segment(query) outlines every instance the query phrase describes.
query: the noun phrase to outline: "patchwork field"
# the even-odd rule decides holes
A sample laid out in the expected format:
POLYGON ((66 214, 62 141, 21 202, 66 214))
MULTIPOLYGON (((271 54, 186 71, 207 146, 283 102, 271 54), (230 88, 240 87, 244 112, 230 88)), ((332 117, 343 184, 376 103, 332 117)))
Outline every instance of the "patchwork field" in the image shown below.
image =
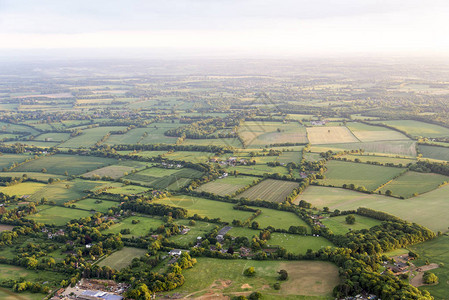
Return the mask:
POLYGON ((88 198, 77 202, 73 204, 79 209, 88 210, 88 211, 92 210, 103 213, 108 213, 106 212, 110 209, 109 208, 118 206, 119 204, 118 202, 103 200, 88 198))
POLYGON ((401 133, 397 131, 382 127, 378 126, 372 126, 362 123, 354 122, 350 122, 346 125, 358 139, 362 142, 384 141, 399 140, 409 140, 409 138, 401 133))
POLYGON ((440 231, 447 232, 449 225, 449 221, 446 215, 449 210, 449 203, 446 198, 449 192, 449 185, 424 194, 405 200, 374 194, 366 194, 348 190, 336 188, 310 186, 295 200, 298 201, 302 199, 308 201, 314 206, 321 208, 327 206, 332 210, 336 209, 343 210, 352 210, 361 207, 367 207, 376 210, 383 211, 409 221, 425 226, 434 231, 440 231))
POLYGON ((327 126, 323 127, 307 127, 307 136, 311 144, 328 144, 343 143, 347 143, 360 142, 352 133, 347 127, 337 126, 327 126))
POLYGON ((196 189, 196 191, 203 191, 216 194, 222 196, 233 194, 235 192, 239 189, 244 187, 254 182, 257 178, 249 176, 238 175, 237 177, 233 176, 229 176, 221 179, 217 179, 211 182, 205 184, 196 189))
POLYGON ((343 235, 350 231, 362 230, 363 229, 368 229, 374 226, 381 224, 381 221, 371 218, 363 216, 358 215, 354 214, 355 220, 356 220, 354 224, 347 224, 345 220, 346 216, 329 217, 321 220, 321 223, 330 229, 334 234, 343 235))
POLYGON ((38 212, 32 215, 29 215, 27 218, 35 221, 41 223, 59 226, 65 225, 68 222, 74 219, 78 219, 86 217, 92 215, 87 211, 76 209, 67 208, 56 206, 38 206, 38 212))
POLYGON ((121 185, 110 188, 106 190, 107 193, 125 195, 135 195, 139 194, 144 193, 150 190, 150 189, 145 187, 133 185, 121 185))
POLYGON ((274 228, 281 229, 287 229, 291 226, 299 226, 301 225, 306 227, 310 230, 309 226, 303 220, 293 213, 291 212, 274 210, 272 209, 257 207, 252 207, 258 209, 259 209, 263 212, 259 216, 254 219, 254 221, 258 222, 260 228, 265 228, 269 226, 273 226, 274 228))
POLYGON ((261 182, 245 191, 237 196, 235 198, 247 198, 251 200, 259 199, 279 203, 285 201, 285 199, 292 191, 294 189, 300 185, 295 182, 270 179, 266 179, 261 182))
POLYGON ((195 151, 175 151, 175 152, 164 154, 164 158, 166 158, 170 160, 181 160, 196 163, 206 163, 213 155, 214 157, 214 153, 203 152, 195 151))
POLYGON ((26 160, 27 159, 33 158, 34 157, 28 154, 16 154, 2 153, 0 156, 0 169, 11 167, 13 164, 14 163, 20 163, 26 160))
POLYGON ((93 146, 99 141, 107 134, 112 131, 121 131, 127 128, 123 126, 107 126, 105 127, 97 127, 88 129, 84 129, 82 134, 72 138, 59 145, 60 147, 65 148, 80 148, 84 147, 85 148, 93 146))
POLYGON ((433 146, 420 145, 418 146, 419 150, 423 156, 423 158, 435 159, 436 160, 449 161, 449 148, 433 146))
POLYGON ((412 196, 428 192, 437 188, 444 183, 449 181, 449 177, 442 175, 438 174, 426 173, 421 173, 409 171, 408 172, 395 179, 391 182, 381 188, 380 190, 383 194, 388 190, 392 191, 392 195, 399 196, 406 198, 412 197, 412 196))
POLYGON ((212 219, 215 218, 219 218, 223 221, 231 223, 234 219, 243 221, 250 217, 253 214, 250 212, 233 209, 234 204, 211 200, 206 199, 197 197, 193 197, 184 195, 180 195, 178 196, 172 196, 168 198, 155 200, 154 202, 168 205, 178 207, 182 207, 188 210, 188 215, 191 216, 197 214, 203 217, 207 216, 212 219))
POLYGON ((411 120, 392 120, 390 121, 372 121, 375 123, 381 123, 396 128, 409 134, 415 137, 420 137, 418 136, 425 137, 435 138, 442 137, 449 137, 449 129, 441 126, 423 122, 411 120))
POLYGON ((19 178, 23 177, 24 173, 28 178, 35 179, 41 181, 47 182, 49 178, 58 179, 63 180, 67 178, 66 176, 62 175, 45 173, 33 172, 0 172, 0 177, 6 177, 19 178))
POLYGON ((244 141, 246 147, 264 147, 265 145, 283 143, 307 143, 306 129, 295 122, 287 123, 285 124, 281 122, 255 121, 246 121, 239 129, 239 135, 244 141))
POLYGON ((70 175, 78 175, 116 162, 116 160, 108 158, 73 155, 58 154, 47 156, 28 162, 13 169, 14 172, 42 172, 43 168, 49 173, 62 175, 66 172, 70 175))
POLYGON ((341 158, 345 158, 350 161, 354 161, 357 159, 361 162, 376 162, 380 164, 393 164, 398 165, 402 164, 402 166, 406 167, 407 165, 411 163, 415 163, 416 161, 415 159, 398 157, 394 156, 388 156, 370 155, 348 154, 349 155, 345 155, 341 156, 341 158))
POLYGON ((271 234, 271 237, 266 244, 274 246, 279 246, 285 248, 288 252, 298 254, 305 254, 308 249, 317 250, 321 249, 321 248, 330 246, 330 247, 334 246, 331 242, 326 239, 322 237, 310 236, 302 236, 293 234, 281 233, 275 233, 277 232, 271 234))
POLYGON ((120 222, 113 225, 103 232, 106 234, 111 233, 118 234, 121 230, 126 229, 130 229, 130 234, 124 234, 123 237, 129 237, 136 236, 134 237, 144 236, 156 230, 159 226, 163 224, 162 219, 158 218, 149 217, 143 216, 133 216, 120 220, 120 222), (139 223, 133 224, 132 222, 136 221, 139 223))
POLYGON ((322 185, 343 186, 343 184, 353 184, 357 187, 362 186, 369 190, 374 190, 405 170, 401 168, 388 167, 357 163, 345 162, 332 160, 326 164, 328 169, 325 173, 325 179, 318 180, 322 185))
POLYGON ((15 196, 27 198, 31 195, 35 193, 45 187, 46 185, 42 183, 36 182, 23 182, 18 184, 5 187, 0 187, 0 192, 10 196, 15 196))
POLYGON ((117 179, 126 175, 135 169, 135 168, 127 166, 119 165, 112 165, 110 166, 104 167, 84 174, 81 176, 91 178, 97 176, 104 177, 102 176, 107 176, 113 179, 117 179))
POLYGON ((243 146, 238 138, 219 138, 217 139, 187 139, 186 138, 182 145, 193 145, 210 146, 208 145, 221 146, 239 148, 243 146))
POLYGON ((126 267, 131 263, 134 258, 143 256, 148 252, 143 249, 129 247, 125 247, 120 250, 113 253, 98 263, 99 266, 108 266, 114 269, 120 270, 126 267))
POLYGON ((221 260, 217 259, 201 257, 197 259, 197 264, 194 268, 185 270, 183 274, 185 277, 185 283, 180 287, 167 294, 180 294, 185 297, 199 297, 206 294, 214 298, 221 298, 225 295, 243 294, 248 295, 253 291, 263 291, 264 299, 274 299, 279 298, 290 299, 290 297, 297 299, 314 299, 305 297, 311 296, 322 297, 318 299, 332 299, 332 289, 340 282, 338 276, 338 270, 335 265, 325 262, 301 261, 292 261, 286 262, 282 261, 230 260, 221 260), (277 272, 282 269, 286 269, 289 275, 289 280, 283 283, 279 291, 273 290, 273 285, 276 281, 278 275, 277 272), (243 275, 243 271, 250 267, 254 267, 256 272, 254 277, 248 277, 243 275))
POLYGON ((301 154, 301 152, 297 151, 287 151, 281 153, 283 154, 279 155, 278 160, 280 163, 288 164, 289 162, 293 162, 298 164, 301 160, 302 159, 301 154))
POLYGON ((288 174, 288 170, 286 167, 282 166, 271 167, 265 164, 257 164, 255 165, 240 165, 233 167, 228 167, 225 169, 229 172, 236 171, 239 173, 246 174, 250 174, 259 176, 263 176, 265 173, 269 174, 278 173, 282 175, 286 175, 288 174))
POLYGON ((317 146, 311 148, 311 152, 325 152, 328 150, 332 150, 337 152, 343 150, 354 150, 363 149, 365 153, 382 154, 391 154, 403 156, 417 157, 416 148, 416 141, 392 141, 384 142, 380 141, 380 142, 349 143, 333 144, 322 146, 317 147, 317 146))

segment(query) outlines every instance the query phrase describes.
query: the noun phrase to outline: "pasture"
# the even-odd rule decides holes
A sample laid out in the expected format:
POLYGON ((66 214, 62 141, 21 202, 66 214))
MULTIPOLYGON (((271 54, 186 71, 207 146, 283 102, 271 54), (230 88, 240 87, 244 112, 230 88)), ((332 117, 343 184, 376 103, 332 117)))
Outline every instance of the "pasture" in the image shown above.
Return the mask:
POLYGON ((292 212, 282 211, 267 208, 255 207, 251 208, 259 209, 263 212, 259 216, 254 219, 254 221, 258 222, 260 228, 265 228, 269 226, 273 226, 274 228, 281 229, 287 229, 291 226, 303 226, 307 227, 310 233, 310 227, 302 219, 292 212))
POLYGON ((301 152, 297 151, 284 151, 280 156, 279 154, 278 161, 279 163, 288 164, 289 162, 300 163, 301 159, 302 159, 301 154, 301 152))
POLYGON ((255 236, 259 237, 260 230, 256 230, 246 227, 231 227, 233 228, 226 233, 233 237, 247 237, 249 241, 250 240, 255 236))
POLYGON ((257 178, 249 176, 237 175, 236 177, 232 175, 221 179, 216 179, 203 185, 196 189, 196 191, 202 191, 216 194, 222 196, 229 195, 235 193, 239 189, 244 187, 254 182, 257 178))
POLYGON ((397 131, 383 127, 364 124, 365 123, 352 122, 346 123, 346 125, 358 139, 362 142, 384 141, 399 140, 409 140, 409 138, 403 134, 397 131))
POLYGON ((443 264, 438 268, 430 271, 439 277, 439 284, 434 285, 423 286, 419 288, 427 290, 437 299, 447 299, 447 291, 449 287, 449 236, 440 236, 435 239, 414 245, 409 248, 420 256, 413 262, 418 266, 426 265, 425 264, 426 259, 431 263, 443 264))
POLYGON ((33 158, 34 157, 29 154, 16 154, 2 153, 0 156, 0 169, 7 168, 11 167, 14 163, 19 163, 23 162, 27 159, 33 158))
POLYGON ((347 127, 339 126, 327 126, 323 127, 307 127, 307 136, 311 144, 330 144, 343 143, 347 143, 360 142, 352 133, 347 127))
POLYGON ((156 201, 153 202, 167 205, 184 208, 188 210, 188 215, 192 216, 195 214, 204 217, 206 216, 212 219, 219 218, 223 221, 230 223, 235 219, 243 221, 249 218, 253 214, 250 212, 233 209, 234 204, 206 199, 204 198, 195 197, 183 195, 179 195, 177 196, 172 196, 167 198, 154 200, 156 201))
MULTIPOLYGON (((62 280, 67 279, 65 275, 58 273, 49 271, 41 270, 29 270, 21 267, 10 265, 4 264, 0 264, 0 281, 7 280, 19 280, 22 278, 28 281, 40 283, 48 282, 48 285, 53 288, 58 286, 62 280)), ((40 294, 41 298, 43 297, 43 294, 40 294)))
POLYGON ((69 139, 70 138, 70 134, 68 133, 63 133, 54 132, 50 133, 45 133, 41 134, 36 137, 35 138, 36 141, 45 141, 58 142, 62 142, 69 139))
POLYGON ((27 216, 27 218, 35 221, 41 223, 52 225, 61 226, 74 219, 78 219, 87 217, 91 215, 88 211, 77 209, 68 208, 56 206, 38 206, 38 212, 32 215, 27 216))
POLYGON ((271 167, 265 164, 258 164, 254 165, 241 165, 226 167, 227 172, 237 171, 239 173, 246 174, 250 174, 258 176, 262 176, 265 174, 269 174, 278 173, 282 175, 286 175, 288 174, 288 170, 286 167, 282 166, 271 167))
POLYGON ((111 131, 121 131, 127 128, 123 126, 106 126, 104 127, 96 127, 82 130, 82 134, 71 138, 59 145, 60 147, 65 148, 87 148, 93 146, 99 141, 107 134, 111 131))
POLYGON ((354 150, 363 149, 365 153, 378 154, 390 154, 404 156, 409 156, 414 158, 417 156, 416 149, 416 142, 411 140, 407 141, 405 140, 403 141, 393 141, 383 142, 385 141, 371 142, 347 143, 323 145, 318 147, 316 146, 311 148, 311 152, 325 152, 328 150, 332 150, 337 152, 344 150, 354 150))
POLYGON ((39 158, 28 162, 13 169, 14 172, 41 172, 44 168, 48 173, 64 175, 66 171, 69 175, 78 175, 116 162, 116 159, 98 157, 74 155, 56 154, 39 158))
POLYGON ((166 123, 161 122, 157 123, 153 123, 149 125, 146 129, 147 129, 147 134, 143 136, 139 143, 142 144, 155 144, 160 143, 171 144, 175 144, 178 138, 176 137, 169 137, 164 135, 164 134, 168 129, 173 128, 180 126, 179 124, 175 123, 166 123))
POLYGON ((273 232, 269 241, 266 243, 271 246, 278 246, 286 249, 288 252, 298 254, 305 254, 309 248, 316 251, 322 248, 331 246, 330 247, 334 246, 331 242, 326 239, 322 237, 312 236, 304 236, 292 234, 283 233, 279 233, 273 232))
POLYGON ((374 194, 366 194, 353 191, 336 188, 310 186, 297 198, 297 202, 301 199, 308 201, 314 206, 321 208, 327 206, 332 210, 336 209, 343 210, 353 210, 361 207, 365 207, 389 213, 408 221, 417 223, 426 227, 436 232, 439 231, 447 232, 449 225, 449 221, 446 215, 449 210, 449 203, 446 198, 449 192, 449 186, 445 186, 424 194, 405 200, 374 194))
POLYGON ((246 121, 240 127, 238 133, 245 143, 246 147, 260 148, 270 144, 289 143, 308 143, 306 132, 304 127, 295 122, 287 123, 263 121, 246 121))
POLYGON ((131 263, 134 258, 144 256, 147 252, 146 250, 137 248, 129 247, 125 247, 120 250, 113 252, 112 254, 98 262, 98 266, 102 267, 104 266, 108 266, 116 270, 120 270, 126 267, 131 264, 131 263))
POLYGON ((199 257, 194 268, 183 271, 185 278, 185 283, 180 287, 166 294, 169 295, 176 294, 180 294, 185 297, 199 297, 206 294, 213 298, 221 298, 225 295, 229 295, 244 294, 248 296, 252 291, 262 291, 264 299, 276 299, 280 298, 311 299, 306 296, 315 297, 319 297, 319 299, 334 299, 331 297, 333 288, 340 282, 337 267, 331 263, 314 261, 283 261, 227 260, 199 257), (277 272, 282 269, 286 269, 289 275, 289 280, 282 283, 281 289, 277 291, 273 289, 273 285, 276 281, 278 276, 277 272), (248 277, 243 275, 243 271, 250 267, 254 267, 256 272, 254 277, 248 277))
POLYGON ((387 167, 367 164, 347 162, 332 160, 326 164, 328 169, 325 173, 325 179, 319 180, 320 184, 336 186, 343 186, 343 184, 353 184, 357 187, 362 186, 369 190, 375 190, 381 185, 387 182, 405 170, 401 168, 387 167))
POLYGON ((67 178, 66 176, 62 175, 34 172, 0 172, 0 177, 5 177, 20 178, 24 175, 29 178, 34 179, 45 182, 45 183, 49 181, 47 180, 50 178, 63 180, 67 178))
POLYGON ((107 193, 125 195, 135 195, 139 194, 144 193, 150 190, 150 189, 145 187, 133 185, 120 185, 120 186, 109 188, 106 191, 107 193))
POLYGON ((355 220, 355 224, 347 224, 345 220, 346 216, 329 217, 321 220, 321 223, 331 230, 334 234, 339 235, 343 235, 350 231, 362 230, 363 229, 368 229, 374 226, 381 224, 381 221, 371 218, 354 214, 355 220))
POLYGON ((428 192, 437 188, 445 182, 449 182, 449 177, 443 175, 430 173, 421 173, 409 171, 385 185, 379 190, 384 193, 388 190, 392 191, 392 195, 407 198, 420 194, 428 192))
POLYGON ((357 159, 361 162, 375 162, 383 165, 388 164, 401 165, 405 167, 409 164, 411 163, 415 163, 417 161, 414 159, 401 157, 399 156, 388 156, 384 155, 384 156, 365 154, 362 155, 358 154, 347 154, 340 157, 349 161, 354 161, 357 159))
POLYGON ((295 182, 289 181, 285 181, 270 179, 266 179, 261 182, 254 186, 253 186, 237 196, 238 199, 243 198, 247 198, 251 200, 256 200, 258 199, 273 202, 279 203, 285 201, 285 199, 299 184, 295 182))
POLYGON ((181 161, 181 160, 190 162, 195 163, 206 163, 213 155, 214 157, 214 153, 203 152, 195 151, 177 151, 173 152, 164 154, 164 158, 168 158, 167 159, 176 161, 177 160, 181 161))
POLYGON ((116 207, 120 204, 118 202, 103 200, 95 199, 91 198, 87 198, 80 201, 78 201, 72 204, 76 206, 76 208, 85 210, 90 211, 94 211, 103 213, 107 213, 108 209, 112 207, 116 207))
POLYGON ((208 145, 220 146, 229 147, 240 148, 243 146, 238 138, 220 138, 216 139, 187 139, 186 138, 182 145, 191 145, 210 146, 208 145))
POLYGON ((425 137, 434 138, 445 137, 449 137, 449 129, 441 126, 423 122, 412 120, 392 120, 388 121, 374 121, 374 123, 379 123, 387 125, 405 132, 410 135, 416 137, 425 137))
POLYGON ((445 161, 449 161, 449 148, 443 147, 433 146, 419 145, 418 148, 424 159, 425 158, 438 160, 445 161))
POLYGON ((10 196, 16 196, 26 198, 30 197, 30 195, 32 195, 46 186, 45 184, 38 182, 23 182, 21 183, 4 187, 0 187, 0 192, 10 196))
POLYGON ((117 179, 126 175, 127 175, 132 172, 135 168, 127 166, 119 165, 113 165, 105 167, 99 169, 82 174, 83 177, 94 178, 92 177, 98 176, 100 177, 107 176, 113 179, 117 179))
POLYGON ((120 222, 116 223, 109 228, 104 231, 105 234, 111 233, 116 234, 120 233, 121 230, 126 229, 130 229, 130 234, 122 235, 125 237, 132 237, 132 236, 136 237, 145 236, 150 233, 156 230, 159 226, 163 224, 162 219, 154 217, 140 216, 133 216, 120 220, 120 222), (133 225, 133 221, 138 223, 134 224, 133 225))

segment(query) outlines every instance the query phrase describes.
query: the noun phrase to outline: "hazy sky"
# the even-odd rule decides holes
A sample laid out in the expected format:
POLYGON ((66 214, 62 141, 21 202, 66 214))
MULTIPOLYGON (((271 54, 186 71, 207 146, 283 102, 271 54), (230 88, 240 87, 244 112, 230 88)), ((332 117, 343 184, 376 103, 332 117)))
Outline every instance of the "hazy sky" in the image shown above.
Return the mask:
POLYGON ((195 51, 203 53, 238 53, 260 55, 277 55, 353 53, 418 53, 429 52, 443 54, 449 53, 449 0, 443 0, 294 0, 119 0, 0 0, 0 49, 95 48, 140 48, 195 51))

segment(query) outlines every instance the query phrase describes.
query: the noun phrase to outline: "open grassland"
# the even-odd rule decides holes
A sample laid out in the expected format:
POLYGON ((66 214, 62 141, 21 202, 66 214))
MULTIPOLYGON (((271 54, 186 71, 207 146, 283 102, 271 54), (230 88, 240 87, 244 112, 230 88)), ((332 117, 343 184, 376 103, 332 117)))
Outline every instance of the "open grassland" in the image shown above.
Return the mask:
POLYGON ((65 133, 54 132, 50 133, 45 133, 41 134, 36 137, 35 136, 35 140, 40 141, 45 141, 62 142, 67 140, 70 138, 70 134, 69 133, 65 133))
POLYGON ((5 177, 20 178, 24 175, 29 178, 47 182, 49 178, 58 179, 59 179, 63 180, 67 178, 66 176, 62 175, 34 172, 0 172, 0 177, 5 177))
POLYGON ((164 134, 168 129, 175 128, 181 126, 177 123, 165 123, 159 122, 161 123, 153 123, 149 125, 146 129, 148 130, 147 135, 143 136, 141 140, 140 139, 140 144, 155 144, 159 143, 172 144, 176 143, 176 142, 178 138, 176 137, 169 137, 164 135, 164 134))
POLYGON ((449 226, 449 220, 447 217, 447 211, 449 211, 449 203, 446 198, 449 193, 449 185, 424 194, 405 200, 374 194, 366 194, 353 191, 336 188, 310 186, 298 197, 296 201, 302 199, 308 201, 314 206, 321 208, 327 206, 332 210, 336 209, 343 210, 353 210, 362 207, 367 207, 376 210, 383 211, 401 218, 405 220, 425 226, 434 231, 441 231, 445 232, 449 226))
POLYGON ((324 127, 307 127, 307 135, 309 140, 311 144, 326 144, 345 143, 360 142, 352 133, 347 127, 338 126, 334 126, 330 127, 326 126, 324 127))
POLYGON ((52 225, 60 226, 64 225, 71 220, 78 219, 90 216, 90 212, 82 210, 62 207, 56 206, 38 206, 38 212, 32 215, 29 215, 27 218, 35 221, 41 223, 52 225))
POLYGON ((328 150, 332 150, 336 152, 346 150, 354 150, 363 149, 365 153, 380 154, 391 154, 403 156, 417 157, 416 148, 416 142, 411 140, 407 141, 393 141, 367 142, 351 143, 331 144, 323 146, 315 147, 310 148, 312 152, 325 152, 328 150))
MULTIPOLYGON (((39 270, 29 270, 21 267, 3 264, 0 264, 0 281, 7 280, 19 280, 22 278, 27 281, 39 283, 44 284, 42 283, 47 282, 48 286, 54 288, 58 286, 62 280, 67 279, 65 275, 58 273, 49 271, 39 270)), ((41 293, 41 299, 45 296, 41 293)))
POLYGON ((174 152, 168 153, 163 155, 165 159, 166 158, 170 160, 179 160, 191 162, 196 163, 205 163, 214 155, 213 153, 194 151, 176 151, 174 152))
POLYGON ((162 219, 158 218, 149 217, 143 216, 133 216, 120 220, 120 222, 113 225, 103 232, 106 234, 111 233, 116 234, 120 233, 121 230, 126 229, 130 229, 130 234, 122 235, 125 237, 133 237, 131 236, 137 237, 144 236, 156 230, 159 226, 163 224, 162 219), (134 224, 133 225, 133 221, 138 223, 134 224))
POLYGON ((129 247, 125 247, 118 251, 114 252, 110 255, 98 263, 99 267, 108 266, 116 270, 120 270, 131 264, 132 260, 137 257, 140 257, 146 254, 147 252, 146 250, 137 248, 129 247))
POLYGON ((281 153, 283 154, 279 155, 278 160, 280 163, 288 164, 289 162, 300 163, 301 159, 302 159, 301 154, 301 152, 297 151, 287 151, 281 153))
POLYGON ((145 187, 133 185, 121 185, 119 186, 113 187, 106 190, 107 193, 125 195, 135 195, 139 194, 144 193, 150 190, 150 189, 145 187))
POLYGON ((46 186, 45 184, 37 182, 23 182, 18 184, 5 187, 0 187, 0 192, 10 196, 15 196, 27 198, 29 197, 46 186))
POLYGON ((339 235, 343 235, 350 231, 362 230, 363 229, 368 229, 374 226, 381 224, 381 221, 371 218, 363 216, 358 215, 354 215, 356 220, 354 224, 348 224, 345 220, 346 216, 329 217, 321 220, 321 223, 330 229, 334 234, 339 235))
POLYGON ((195 298, 206 294, 210 297, 220 299, 225 295, 233 296, 237 294, 243 294, 248 296, 252 291, 261 291, 265 299, 303 299, 334 299, 331 297, 333 288, 339 283, 338 270, 335 265, 325 262, 301 261, 272 261, 222 260, 202 257, 197 259, 197 265, 193 268, 184 271, 185 281, 184 285, 166 294, 180 294, 185 297, 190 298, 195 298), (277 272, 282 269, 288 270, 289 278, 286 282, 283 282, 279 291, 274 290, 273 285, 277 280, 278 275, 277 272), (250 267, 254 267, 256 272, 254 277, 248 277, 243 275, 243 271, 250 267), (320 298, 309 298, 306 296, 315 296, 320 298))
POLYGON ((231 227, 233 228, 226 233, 233 237, 247 237, 249 241, 250 240, 255 236, 259 237, 260 230, 256 230, 246 227, 231 227))
POLYGON ((305 254, 308 249, 318 250, 324 247, 334 246, 331 242, 326 239, 322 237, 314 236, 304 236, 292 234, 282 233, 275 233, 277 232, 271 234, 270 240, 268 240, 267 244, 273 246, 277 246, 285 248, 288 252, 292 253, 301 254, 305 254))
POLYGON ((285 199, 292 191, 294 188, 298 187, 298 183, 289 181, 285 181, 270 179, 266 179, 261 182, 245 191, 237 196, 235 198, 247 198, 251 200, 259 199, 279 203, 285 201, 285 199))
POLYGON ((409 138, 403 134, 397 131, 383 127, 377 126, 368 125, 363 123, 354 122, 350 122, 346 125, 358 139, 362 142, 384 141, 399 140, 409 140, 409 138))
POLYGON ((418 147, 424 159, 425 158, 434 159, 436 160, 449 161, 449 148, 434 146, 419 145, 418 147))
POLYGON ((405 170, 401 168, 388 167, 359 163, 345 162, 332 160, 327 163, 328 170, 325 173, 325 179, 319 181, 322 185, 343 186, 343 184, 353 184, 357 187, 362 186, 369 190, 374 190, 383 184, 387 182, 405 170))
POLYGON ((305 129, 304 127, 295 122, 287 123, 263 121, 249 121, 243 123, 239 129, 239 135, 245 143, 245 147, 263 147, 270 144, 289 143, 306 143, 308 142, 305 129))
POLYGON ((58 182, 51 184, 46 185, 45 187, 39 190, 29 197, 27 200, 37 202, 44 198, 45 198, 49 201, 55 201, 56 205, 61 205, 67 201, 79 199, 87 195, 87 192, 97 186, 102 186, 105 182, 99 181, 92 181, 77 179, 69 181, 58 182))
POLYGON ((119 153, 123 155, 134 155, 147 158, 152 157, 156 157, 160 155, 163 155, 168 152, 164 150, 165 151, 141 151, 137 152, 125 151, 120 151, 119 153))
POLYGON ((26 160, 34 157, 29 154, 14 154, 4 153, 0 155, 0 169, 7 168, 13 165, 13 163, 20 163, 26 160))
POLYGON ((132 172, 135 168, 127 166, 119 165, 113 165, 105 167, 93 171, 87 172, 81 176, 91 178, 97 176, 104 177, 102 176, 107 176, 113 179, 117 179, 126 175, 127 175, 132 172))
POLYGON ((440 264, 439 268, 431 270, 431 272, 438 276, 439 280, 438 284, 434 285, 421 286, 420 289, 427 290, 437 299, 447 299, 449 284, 449 236, 440 236, 438 238, 428 241, 411 246, 410 249, 419 255, 418 259, 413 262, 418 266, 425 265, 426 259, 431 263, 435 263, 440 264))
POLYGON ((274 228, 281 229, 287 229, 291 226, 299 226, 301 225, 307 227, 310 233, 310 227, 300 218, 292 212, 282 211, 272 209, 257 207, 251 207, 256 209, 260 209, 262 212, 259 216, 254 219, 254 221, 258 222, 260 228, 265 228, 269 226, 273 226, 274 228))
POLYGON ((449 177, 442 175, 438 174, 426 173, 421 173, 409 171, 408 172, 395 179, 381 188, 380 190, 383 194, 388 190, 392 191, 392 195, 407 198, 420 194, 428 192, 437 188, 444 183, 449 181, 449 177))
POLYGON ((154 202, 172 206, 184 208, 188 210, 188 215, 191 216, 197 214, 203 217, 207 216, 212 219, 219 218, 223 221, 231 223, 234 219, 243 221, 249 218, 253 214, 250 212, 233 209, 234 204, 206 199, 197 197, 193 197, 184 195, 180 195, 178 196, 172 196, 168 198, 155 200, 154 202))
POLYGON ((69 175, 77 175, 117 162, 114 159, 97 157, 74 155, 58 154, 47 156, 28 162, 13 169, 14 172, 41 172, 44 168, 48 173, 64 175, 66 171, 69 175))
POLYGON ((158 189, 164 189, 168 188, 170 189, 177 190, 182 187, 193 179, 201 177, 202 172, 193 169, 185 168, 175 168, 169 169, 156 167, 152 167, 136 173, 131 174, 125 177, 125 179, 142 184, 146 186, 152 187, 158 189))
POLYGON ((217 139, 187 139, 186 138, 182 145, 196 145, 207 146, 211 145, 216 146, 220 146, 229 147, 240 148, 243 146, 238 138, 219 138, 217 139))
POLYGON ((354 161, 357 159, 361 162, 374 162, 385 165, 385 164, 389 164, 400 165, 400 164, 405 167, 409 164, 411 163, 415 163, 417 159, 406 158, 394 156, 390 156, 368 155, 352 154, 349 154, 341 156, 341 158, 345 158, 349 161, 354 161))
POLYGON ((85 147, 85 148, 93 146, 99 141, 107 134, 112 131, 121 131, 127 128, 123 126, 107 126, 105 127, 99 127, 87 129, 84 129, 82 134, 75 137, 71 138, 60 145, 60 147, 65 148, 80 148, 85 147))
POLYGON ((123 134, 116 134, 110 135, 108 139, 106 140, 105 144, 110 145, 116 145, 133 144, 131 145, 137 144, 143 139, 144 135, 149 133, 151 129, 147 128, 135 128, 123 134))
POLYGON ((191 229, 185 234, 178 234, 170 237, 168 240, 184 246, 188 246, 197 242, 197 237, 202 237, 216 228, 217 226, 216 224, 208 223, 207 222, 195 221, 196 225, 189 225, 190 220, 186 220, 182 219, 183 220, 175 220, 175 224, 182 225, 186 226, 191 229))
POLYGON ((249 176, 238 175, 236 176, 229 176, 221 179, 217 179, 211 182, 209 182, 199 187, 196 191, 203 191, 216 194, 222 196, 233 194, 235 192, 239 189, 244 187, 254 182, 257 178, 249 176))
POLYGON ((441 126, 423 122, 412 120, 393 120, 389 121, 374 121, 374 123, 378 123, 385 124, 389 126, 393 127, 405 132, 410 135, 416 137, 428 137, 432 138, 445 137, 449 137, 449 129, 441 126))
POLYGON ((103 200, 96 199, 90 198, 89 198, 81 200, 73 204, 77 207, 75 208, 91 211, 95 211, 103 213, 108 213, 106 212, 110 209, 109 208, 118 206, 119 204, 118 202, 103 200))
POLYGON ((265 164, 258 164, 254 165, 238 165, 234 167, 233 166, 229 167, 225 167, 228 172, 236 171, 239 173, 246 174, 250 174, 254 175, 261 176, 265 174, 269 174, 278 173, 282 175, 286 175, 288 174, 288 170, 286 167, 282 166, 271 167, 265 164))

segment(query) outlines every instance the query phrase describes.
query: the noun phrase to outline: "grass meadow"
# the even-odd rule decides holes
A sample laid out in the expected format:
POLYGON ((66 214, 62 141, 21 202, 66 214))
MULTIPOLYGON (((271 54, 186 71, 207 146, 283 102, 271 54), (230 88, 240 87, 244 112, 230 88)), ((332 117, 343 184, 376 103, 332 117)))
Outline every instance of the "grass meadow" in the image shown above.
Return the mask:
POLYGON ((236 176, 229 176, 221 179, 217 179, 213 181, 207 183, 199 187, 196 191, 203 191, 216 194, 222 196, 228 195, 232 194, 238 190, 254 182, 257 178, 249 176, 238 175, 236 176))
POLYGON ((99 262, 98 261, 98 265, 102 267, 104 266, 108 266, 116 270, 120 270, 126 267, 131 264, 132 260, 137 257, 140 257, 146 254, 147 252, 146 250, 137 248, 129 247, 125 247, 113 253, 99 262))
POLYGON ((266 179, 256 185, 251 187, 242 193, 235 197, 238 198, 247 198, 251 200, 255 200, 257 199, 280 203, 281 202, 285 201, 285 199, 299 184, 295 182, 289 181, 285 181, 270 179, 266 179))
POLYGON ((339 235, 343 235, 350 231, 362 230, 363 229, 368 229, 374 226, 381 224, 381 221, 371 218, 363 216, 358 215, 354 214, 356 220, 354 224, 347 224, 345 220, 346 216, 341 216, 325 218, 326 219, 321 220, 322 224, 329 228, 333 233, 339 235))

